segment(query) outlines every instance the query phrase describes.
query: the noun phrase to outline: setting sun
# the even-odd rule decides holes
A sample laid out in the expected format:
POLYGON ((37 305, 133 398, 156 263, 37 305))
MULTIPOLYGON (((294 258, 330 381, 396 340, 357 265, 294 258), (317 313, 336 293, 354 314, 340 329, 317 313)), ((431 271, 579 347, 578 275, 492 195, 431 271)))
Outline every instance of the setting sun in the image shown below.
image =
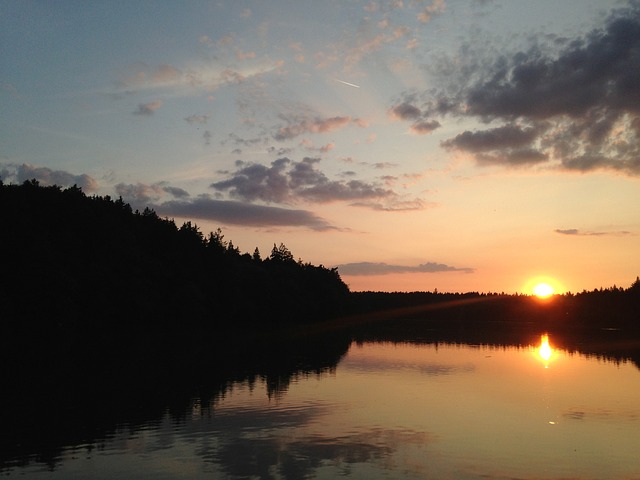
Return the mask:
POLYGON ((540 299, 546 299, 557 294, 561 294, 564 290, 564 286, 556 279, 550 276, 538 276, 534 277, 531 277, 523 287, 523 292, 528 295, 532 295, 540 299))
POLYGON ((542 282, 534 286, 533 291, 534 295, 541 298, 545 298, 550 296, 555 293, 554 292, 554 288, 550 285, 547 283, 542 282))

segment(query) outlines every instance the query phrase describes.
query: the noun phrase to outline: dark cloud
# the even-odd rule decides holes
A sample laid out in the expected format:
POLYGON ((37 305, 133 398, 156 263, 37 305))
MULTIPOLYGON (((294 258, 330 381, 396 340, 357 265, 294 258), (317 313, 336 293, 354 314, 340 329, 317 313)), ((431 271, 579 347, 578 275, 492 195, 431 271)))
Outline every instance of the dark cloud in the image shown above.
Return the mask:
POLYGON ((201 197, 190 201, 170 201, 151 206, 161 215, 216 221, 227 224, 261 227, 304 227, 319 231, 333 230, 338 229, 310 211, 250 204, 233 201, 216 200, 205 197, 201 197))
POLYGON ((576 229, 555 229, 554 232, 559 234, 571 236, 624 236, 633 235, 633 233, 629 231, 583 231, 576 229))
POLYGON ((595 29, 583 37, 559 41, 547 38, 539 39, 527 50, 503 54, 495 58, 479 57, 477 50, 470 46, 465 47, 454 62, 440 62, 435 71, 447 85, 443 89, 419 93, 411 92, 399 97, 389 111, 397 118, 414 122, 413 129, 422 122, 433 122, 446 115, 458 117, 474 117, 492 126, 484 131, 464 132, 442 143, 444 147, 473 154, 481 163, 500 163, 506 165, 518 165, 545 162, 568 170, 589 171, 600 169, 610 169, 637 176, 640 171, 640 3, 633 2, 630 7, 613 11, 602 28, 595 29))
MULTIPOLYGON (((306 157, 299 163, 284 157, 273 162, 268 166, 250 163, 237 162, 238 170, 232 173, 229 179, 216 182, 209 185, 216 190, 229 192, 232 197, 251 202, 258 201, 291 204, 301 201, 324 203, 336 201, 348 201, 361 206, 382 206, 385 210, 403 209, 407 206, 397 207, 408 200, 403 199, 392 190, 379 185, 358 180, 332 180, 316 167, 321 159, 306 157)), ((411 200, 413 209, 421 205, 419 200, 411 200)))
POLYGON ((429 273, 450 272, 455 271, 467 273, 472 273, 476 270, 472 268, 462 268, 449 266, 444 264, 429 262, 415 266, 390 265, 385 263, 363 262, 357 263, 350 263, 337 266, 340 274, 347 275, 369 276, 372 275, 383 275, 399 273, 429 273))
POLYGON ((394 106, 389 110, 391 114, 399 119, 406 120, 414 120, 418 119, 423 115, 420 109, 414 105, 406 101, 401 103, 394 106))
POLYGON ((187 191, 183 189, 178 187, 164 186, 162 189, 176 198, 186 198, 190 196, 190 195, 187 191))
POLYGON ((472 152, 483 152, 501 148, 520 147, 529 145, 536 137, 536 131, 532 128, 524 129, 518 125, 507 125, 487 130, 474 132, 466 131, 451 139, 447 140, 442 143, 445 148, 457 148, 472 152))
POLYGON ((506 149, 493 154, 477 153, 475 157, 479 164, 484 165, 496 164, 516 166, 534 164, 544 162, 548 160, 547 154, 532 149, 514 150, 510 150, 506 149))
POLYGON ((476 132, 466 131, 441 143, 444 148, 466 151, 474 154, 477 161, 481 164, 498 164, 523 165, 544 162, 548 160, 548 154, 530 147, 536 139, 540 129, 532 127, 524 128, 519 125, 510 124, 499 127, 476 132))
POLYGON ((431 133, 442 125, 436 120, 425 120, 423 121, 419 121, 415 123, 411 126, 411 130, 415 133, 422 135, 431 133))
POLYGON ((469 113, 487 118, 523 118, 544 119, 564 115, 578 119, 591 113, 593 109, 604 109, 611 113, 624 111, 638 113, 640 109, 640 92, 638 88, 638 80, 640 73, 640 20, 637 7, 616 14, 608 22, 605 28, 592 31, 588 36, 571 42, 553 58, 536 48, 513 55, 509 60, 496 62, 488 73, 489 77, 471 86, 466 93, 469 113))
POLYGON ((419 96, 414 93, 403 95, 394 106, 389 109, 389 113, 390 117, 399 120, 410 120, 414 122, 411 127, 411 131, 416 134, 422 135, 429 134, 441 126, 440 122, 434 119, 431 111, 422 109, 416 105, 419 103, 419 96))
POLYGON ((20 183, 34 179, 44 185, 55 185, 65 187, 76 185, 84 191, 88 193, 98 190, 98 184, 96 180, 87 174, 76 175, 62 170, 55 170, 45 167, 38 167, 28 164, 23 164, 19 165, 13 164, 6 164, 0 171, 0 175, 3 181, 13 181, 20 183))
POLYGON ((137 108, 133 113, 135 115, 149 116, 153 115, 155 111, 159 109, 163 105, 162 101, 156 101, 143 104, 139 104, 137 108))

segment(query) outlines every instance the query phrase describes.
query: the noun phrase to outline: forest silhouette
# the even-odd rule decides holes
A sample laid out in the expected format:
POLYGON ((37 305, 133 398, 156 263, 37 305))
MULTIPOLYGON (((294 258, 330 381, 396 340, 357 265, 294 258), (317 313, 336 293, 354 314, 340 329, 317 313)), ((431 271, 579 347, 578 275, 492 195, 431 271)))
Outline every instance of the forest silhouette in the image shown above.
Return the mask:
POLYGON ((85 369, 79 359, 94 369, 103 364, 110 365, 103 375, 119 375, 139 368, 147 374, 150 369, 181 376, 196 365, 218 360, 220 351, 226 356, 236 349, 251 351, 268 339, 272 342, 294 332, 330 331, 353 335, 356 330, 416 332, 422 328, 456 331, 476 330, 493 334, 505 329, 550 330, 559 333, 588 329, 639 331, 640 278, 627 288, 617 287, 557 295, 545 301, 530 296, 472 292, 462 293, 412 292, 350 292, 336 269, 298 261, 284 243, 277 244, 265 259, 256 247, 252 254, 242 252, 218 230, 205 236, 191 221, 178 227, 172 219, 160 218, 153 210, 135 211, 120 198, 88 196, 78 187, 41 186, 35 179, 19 185, 0 183, 1 246, 5 258, 0 290, 3 314, 2 359, 8 372, 39 371, 44 382, 58 371, 72 372, 85 369), (42 364, 43 358, 52 366, 49 372, 42 364))
POLYGON ((275 244, 269 255, 243 253, 218 230, 205 236, 191 221, 178 227, 172 219, 160 218, 153 210, 135 211, 121 198, 88 196, 78 187, 43 186, 33 179, 20 185, 0 183, 0 247, 4 255, 0 286, 1 323, 0 356, 4 394, 0 402, 0 427, 15 434, 0 441, 0 472, 4 463, 36 451, 46 464, 57 454, 48 447, 99 438, 124 419, 135 425, 138 414, 131 406, 146 405, 142 423, 173 401, 182 406, 194 395, 222 395, 230 382, 265 378, 270 396, 283 392, 293 376, 334 369, 352 341, 381 340, 399 342, 529 345, 542 330, 553 334, 558 347, 616 361, 632 360, 640 369, 640 278, 627 288, 613 287, 559 295, 543 301, 531 296, 473 292, 461 293, 413 292, 350 292, 336 269, 298 261, 284 243, 275 244))

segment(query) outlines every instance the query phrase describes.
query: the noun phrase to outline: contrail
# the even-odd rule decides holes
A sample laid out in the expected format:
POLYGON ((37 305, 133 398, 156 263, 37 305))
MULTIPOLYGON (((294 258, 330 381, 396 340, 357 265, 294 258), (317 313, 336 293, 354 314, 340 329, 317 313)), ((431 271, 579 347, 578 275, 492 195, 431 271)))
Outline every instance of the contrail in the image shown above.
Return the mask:
POLYGON ((335 80, 341 83, 352 87, 359 88, 361 87, 359 86, 342 80, 336 79, 335 80))

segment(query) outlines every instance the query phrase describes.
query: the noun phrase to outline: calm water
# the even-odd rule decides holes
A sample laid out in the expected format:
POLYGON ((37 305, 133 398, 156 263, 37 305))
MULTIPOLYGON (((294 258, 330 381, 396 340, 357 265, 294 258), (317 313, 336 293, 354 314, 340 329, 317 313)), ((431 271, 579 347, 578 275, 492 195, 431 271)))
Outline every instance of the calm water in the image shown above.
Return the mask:
POLYGON ((6 468, 1 474, 31 479, 228 478, 333 478, 540 479, 640 479, 640 370, 632 363, 615 363, 553 349, 553 337, 549 349, 543 343, 526 348, 420 344, 354 343, 336 367, 319 374, 300 374, 281 387, 261 381, 234 384, 232 389, 206 406, 196 399, 179 420, 172 414, 134 429, 124 424, 100 443, 66 447, 52 469, 33 460, 27 466, 6 468))

